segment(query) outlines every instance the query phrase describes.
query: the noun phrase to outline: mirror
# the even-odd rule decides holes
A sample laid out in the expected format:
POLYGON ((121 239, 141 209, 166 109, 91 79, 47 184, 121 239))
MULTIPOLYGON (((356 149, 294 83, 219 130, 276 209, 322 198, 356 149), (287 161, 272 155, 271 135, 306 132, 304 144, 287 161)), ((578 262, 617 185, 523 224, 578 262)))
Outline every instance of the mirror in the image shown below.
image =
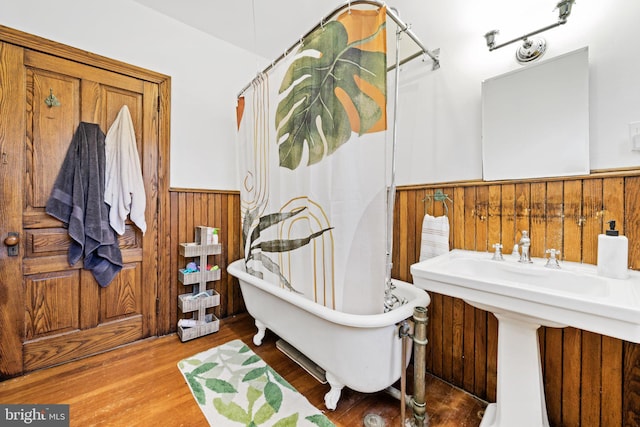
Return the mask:
POLYGON ((482 81, 482 136, 483 180, 493 180, 531 178, 589 174, 589 106, 588 47, 580 49, 507 73, 482 81))

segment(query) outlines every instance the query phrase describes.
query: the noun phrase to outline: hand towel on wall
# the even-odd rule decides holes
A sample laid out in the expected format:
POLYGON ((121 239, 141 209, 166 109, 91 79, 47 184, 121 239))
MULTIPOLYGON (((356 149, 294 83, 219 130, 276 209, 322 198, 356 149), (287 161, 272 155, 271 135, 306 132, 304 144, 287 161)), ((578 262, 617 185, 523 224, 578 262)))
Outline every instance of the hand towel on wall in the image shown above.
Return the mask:
POLYGON ((447 216, 436 217, 426 214, 423 220, 421 239, 421 244, 420 261, 434 257, 449 252, 449 230, 450 230, 448 218, 447 216))
POLYGON ((108 207, 104 200, 105 150, 105 136, 97 124, 81 122, 76 130, 46 205, 46 213, 64 222, 68 227, 68 233, 72 241, 69 250, 69 264, 73 265, 84 256, 84 268, 91 271, 101 287, 107 286, 122 268, 122 258, 116 235, 108 222, 108 207))
POLYGON ((105 142, 106 156, 106 168, 104 201, 110 205, 109 218, 111 226, 118 234, 123 235, 125 230, 125 222, 127 214, 144 234, 146 230, 145 212, 146 206, 146 199, 144 185, 132 119, 128 107, 124 104, 107 133, 105 142))

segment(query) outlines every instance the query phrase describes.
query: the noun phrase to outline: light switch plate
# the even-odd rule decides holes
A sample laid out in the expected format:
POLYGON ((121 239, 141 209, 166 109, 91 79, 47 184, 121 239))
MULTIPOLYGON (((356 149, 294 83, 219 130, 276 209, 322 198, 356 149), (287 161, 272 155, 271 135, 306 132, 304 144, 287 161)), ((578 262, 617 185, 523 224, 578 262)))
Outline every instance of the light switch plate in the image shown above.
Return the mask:
POLYGON ((633 122, 629 124, 629 134, 631 145, 631 151, 640 151, 640 122, 633 122))

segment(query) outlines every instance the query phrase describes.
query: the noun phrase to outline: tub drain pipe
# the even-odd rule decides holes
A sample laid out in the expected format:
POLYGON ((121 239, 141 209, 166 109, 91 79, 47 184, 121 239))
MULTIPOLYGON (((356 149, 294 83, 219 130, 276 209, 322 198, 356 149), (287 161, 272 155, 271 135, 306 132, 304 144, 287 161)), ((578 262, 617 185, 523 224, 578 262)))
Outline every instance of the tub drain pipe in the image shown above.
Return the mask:
POLYGON ((409 342, 411 328, 408 322, 405 320, 401 325, 399 332, 399 335, 401 339, 402 350, 401 354, 401 388, 400 392, 401 412, 401 419, 404 424, 405 420, 406 408, 407 403, 406 396, 406 366, 408 347, 407 343, 409 342))
POLYGON ((413 342, 414 354, 414 389, 412 401, 413 413, 413 426, 418 427, 428 426, 429 420, 426 411, 425 392, 426 386, 425 382, 426 368, 426 346, 428 342, 426 335, 426 329, 428 321, 427 310, 425 307, 415 307, 413 316, 414 326, 413 342))

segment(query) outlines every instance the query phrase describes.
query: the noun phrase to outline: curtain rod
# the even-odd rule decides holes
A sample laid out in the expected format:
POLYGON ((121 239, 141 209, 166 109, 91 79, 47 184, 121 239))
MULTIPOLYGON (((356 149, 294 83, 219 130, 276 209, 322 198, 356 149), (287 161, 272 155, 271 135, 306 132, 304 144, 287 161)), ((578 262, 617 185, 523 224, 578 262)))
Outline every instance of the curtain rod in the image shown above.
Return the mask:
MULTIPOLYGON (((401 65, 423 54, 425 54, 431 58, 433 62, 432 70, 437 70, 440 66, 438 56, 438 50, 433 51, 429 51, 412 31, 407 24, 402 21, 397 13, 392 9, 387 7, 386 13, 399 27, 401 31, 408 35, 418 46, 422 52, 412 55, 399 63, 401 65)), ((386 7, 386 2, 377 0, 355 0, 349 1, 338 7, 322 19, 319 23, 299 39, 302 40, 321 27, 336 15, 344 10, 349 8, 353 5, 365 4, 380 7, 386 7)), ((300 44, 300 40, 288 48, 279 57, 266 67, 258 74, 263 74, 269 72, 279 62, 283 59, 293 50, 300 44)), ((244 87, 241 90, 238 94, 238 98, 242 96, 246 90, 250 88, 252 84, 258 77, 256 77, 244 87)), ((394 69, 397 64, 389 68, 389 70, 394 69)))

